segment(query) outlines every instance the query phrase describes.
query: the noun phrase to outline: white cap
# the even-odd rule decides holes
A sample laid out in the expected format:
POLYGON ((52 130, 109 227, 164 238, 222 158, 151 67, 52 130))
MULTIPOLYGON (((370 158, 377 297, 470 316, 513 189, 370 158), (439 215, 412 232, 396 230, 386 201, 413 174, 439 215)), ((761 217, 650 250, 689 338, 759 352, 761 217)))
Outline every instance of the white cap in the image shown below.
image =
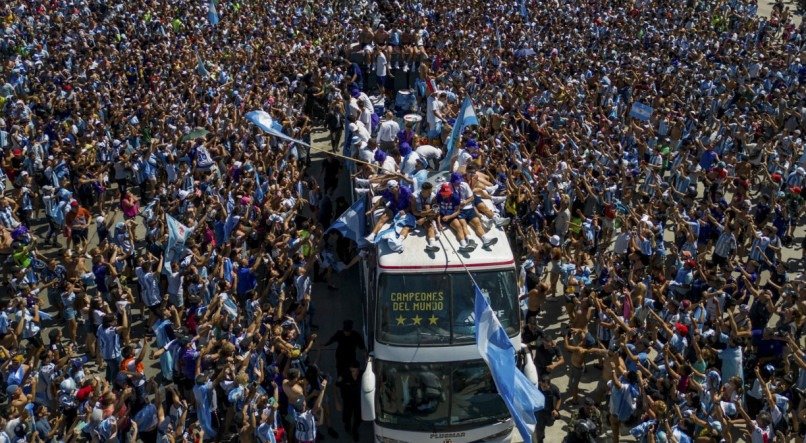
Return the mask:
POLYGON ((387 189, 396 188, 400 185, 399 184, 396 179, 395 181, 393 178, 393 180, 389 180, 387 183, 387 189))
POLYGON ((97 224, 103 224, 105 220, 103 216, 98 216, 95 220, 97 224))
POLYGON ((558 235, 554 235, 550 237, 549 242, 551 245, 556 247, 559 246, 560 242, 560 238, 558 235))
POLYGON ((178 196, 180 200, 184 200, 189 195, 189 191, 185 190, 179 190, 178 192, 178 196))

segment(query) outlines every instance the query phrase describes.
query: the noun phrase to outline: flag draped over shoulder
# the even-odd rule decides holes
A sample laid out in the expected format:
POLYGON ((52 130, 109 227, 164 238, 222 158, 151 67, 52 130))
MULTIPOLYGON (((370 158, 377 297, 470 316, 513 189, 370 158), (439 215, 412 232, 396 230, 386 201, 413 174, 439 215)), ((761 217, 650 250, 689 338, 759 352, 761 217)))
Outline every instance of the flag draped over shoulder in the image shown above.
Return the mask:
POLYGON ((343 236, 356 242, 360 247, 368 244, 363 234, 366 219, 365 198, 359 198, 337 219, 332 224, 327 231, 334 230, 340 232, 343 236))
POLYGON ((192 229, 184 225, 166 213, 166 224, 168 232, 168 237, 166 249, 165 248, 164 265, 165 269, 170 269, 170 265, 172 261, 181 257, 185 249, 185 244, 192 231, 192 229))
POLYGON ((311 145, 300 140, 292 138, 284 134, 280 131, 282 128, 266 111, 259 110, 249 112, 245 116, 246 119, 270 135, 287 141, 303 145, 310 148, 311 145))
POLYGON ((537 420, 535 413, 543 409, 545 400, 543 395, 515 365, 515 351, 504 329, 490 307, 489 303, 478 287, 474 285, 475 295, 475 306, 474 313, 476 324, 475 333, 477 346, 482 357, 488 366, 499 393, 506 405, 524 442, 531 442, 537 420))
POLYGON ((449 170, 451 166, 451 161, 456 142, 466 126, 474 125, 478 125, 479 123, 470 99, 469 97, 465 97, 446 145, 446 154, 440 165, 440 170, 445 171, 449 170))

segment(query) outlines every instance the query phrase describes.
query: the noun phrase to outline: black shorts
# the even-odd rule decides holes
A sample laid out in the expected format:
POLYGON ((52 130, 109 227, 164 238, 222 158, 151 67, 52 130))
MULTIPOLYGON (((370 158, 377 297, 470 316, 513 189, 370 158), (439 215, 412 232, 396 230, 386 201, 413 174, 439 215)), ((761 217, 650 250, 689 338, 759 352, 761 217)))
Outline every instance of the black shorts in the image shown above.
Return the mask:
POLYGON ((154 305, 148 307, 149 311, 153 313, 156 316, 161 318, 162 314, 163 306, 164 303, 161 302, 154 305))
POLYGON ((45 346, 41 337, 41 331, 36 333, 36 334, 32 336, 27 338, 28 342, 36 348, 41 348, 45 346))
POLYGON ((71 228, 71 237, 73 241, 86 241, 88 238, 88 229, 77 229, 73 228, 72 230, 71 228))
POLYGON ((714 266, 723 266, 727 264, 727 258, 725 257, 720 256, 714 253, 712 256, 711 261, 714 266))
POLYGON ((642 253, 639 253, 640 260, 641 262, 644 266, 648 266, 649 265, 651 261, 651 257, 650 255, 646 255, 642 253))

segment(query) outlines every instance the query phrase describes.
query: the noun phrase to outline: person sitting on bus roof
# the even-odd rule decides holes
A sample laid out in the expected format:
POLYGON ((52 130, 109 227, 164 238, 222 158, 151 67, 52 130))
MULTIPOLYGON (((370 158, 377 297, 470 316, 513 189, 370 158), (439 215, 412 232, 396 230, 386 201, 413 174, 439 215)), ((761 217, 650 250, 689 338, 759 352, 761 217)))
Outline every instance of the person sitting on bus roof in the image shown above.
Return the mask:
POLYGON ((438 194, 435 199, 438 206, 439 214, 438 222, 444 223, 451 227, 459 241, 460 246, 459 251, 466 252, 471 252, 478 246, 474 240, 466 238, 466 226, 465 221, 459 218, 461 211, 461 199, 458 193, 454 192, 450 183, 443 183, 438 194))
MULTIPOLYGON (((396 215, 404 216, 407 215, 411 216, 411 192, 406 188, 399 185, 398 180, 388 180, 386 189, 382 194, 380 199, 376 201, 366 215, 370 215, 381 206, 386 207, 383 213, 379 218, 370 234, 365 238, 370 242, 375 242, 375 237, 381 230, 384 225, 394 219, 396 215)), ((408 224, 402 228, 398 235, 403 240, 414 226, 414 222, 409 225, 408 224)))
POLYGON ((413 214, 417 217, 417 224, 425 229, 426 235, 427 245, 425 249, 426 252, 438 252, 440 248, 434 244, 437 232, 436 225, 436 221, 438 214, 435 203, 435 197, 433 193, 433 185, 429 182, 424 182, 419 192, 412 196, 412 203, 411 205, 413 214))
MULTIPOLYGON (((484 249, 498 242, 498 239, 485 231, 478 213, 474 207, 474 202, 477 198, 469 184, 463 180, 461 174, 457 173, 452 173, 450 177, 450 184, 454 193, 458 194, 461 200, 461 209, 459 218, 465 221, 482 241, 484 249)), ((478 202, 481 202, 479 198, 478 202)))
POLYGON ((469 164, 463 177, 465 181, 474 192, 474 197, 473 204, 478 212, 486 217, 488 222, 487 229, 489 229, 493 223, 498 227, 509 225, 510 219, 505 217, 501 217, 498 213, 494 211, 482 201, 482 197, 490 198, 493 203, 499 203, 505 201, 506 197, 504 196, 493 197, 486 191, 477 174, 478 168, 475 164, 469 164))

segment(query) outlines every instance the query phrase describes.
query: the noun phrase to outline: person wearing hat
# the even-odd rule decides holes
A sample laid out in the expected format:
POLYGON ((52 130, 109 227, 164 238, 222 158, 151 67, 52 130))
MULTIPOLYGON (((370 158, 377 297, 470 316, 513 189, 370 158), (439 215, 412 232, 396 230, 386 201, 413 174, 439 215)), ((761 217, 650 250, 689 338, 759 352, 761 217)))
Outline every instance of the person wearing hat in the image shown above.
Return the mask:
POLYGON ((395 220, 399 220, 404 225, 399 233, 400 238, 405 238, 414 226, 414 218, 411 212, 411 192, 408 188, 400 186, 397 180, 393 179, 387 181, 385 190, 381 196, 365 214, 370 215, 380 208, 385 207, 370 233, 366 238, 368 242, 374 242, 376 236, 386 224, 395 220))
POLYGON ((459 251, 466 252, 470 252, 474 250, 477 245, 475 241, 466 237, 466 222, 459 217, 461 213, 461 199, 458 193, 455 192, 449 183, 442 183, 435 199, 435 202, 438 207, 439 214, 438 225, 446 224, 451 228, 456 236, 460 246, 459 251))

